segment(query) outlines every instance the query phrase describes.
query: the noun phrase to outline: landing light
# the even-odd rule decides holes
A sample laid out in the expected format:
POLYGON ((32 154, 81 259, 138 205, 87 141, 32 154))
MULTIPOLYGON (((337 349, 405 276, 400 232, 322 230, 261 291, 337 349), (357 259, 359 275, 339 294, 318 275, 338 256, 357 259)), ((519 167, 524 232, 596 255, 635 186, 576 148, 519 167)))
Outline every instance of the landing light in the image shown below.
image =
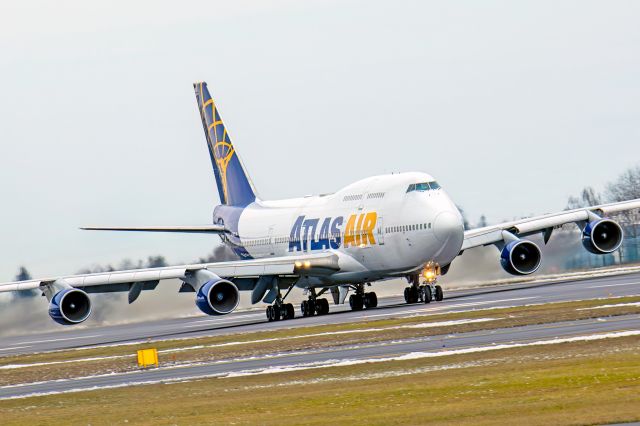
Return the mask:
POLYGON ((304 267, 307 268, 307 269, 311 267, 311 262, 309 261, 305 261, 304 263, 304 267))
POLYGON ((294 264, 296 268, 301 268, 302 266, 302 262, 298 261, 294 261, 296 262, 294 264))
POLYGON ((431 262, 429 262, 424 268, 422 272, 423 277, 428 283, 432 283, 436 281, 438 275, 440 275, 440 268, 438 264, 431 262))

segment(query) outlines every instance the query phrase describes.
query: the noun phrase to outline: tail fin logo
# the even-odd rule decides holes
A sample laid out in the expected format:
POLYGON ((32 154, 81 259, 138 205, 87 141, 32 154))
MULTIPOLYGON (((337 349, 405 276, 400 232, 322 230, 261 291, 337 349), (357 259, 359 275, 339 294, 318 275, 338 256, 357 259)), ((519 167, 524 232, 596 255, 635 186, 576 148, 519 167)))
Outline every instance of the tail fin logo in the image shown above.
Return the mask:
POLYGON ((215 175, 220 198, 223 204, 244 207, 255 201, 256 197, 255 191, 232 143, 215 104, 204 82, 199 82, 194 85, 202 122, 215 175))
POLYGON ((213 155, 215 161, 218 167, 225 200, 228 200, 227 168, 235 152, 234 148, 230 141, 225 127, 216 109, 213 99, 209 98, 203 105, 202 115, 208 123, 207 132, 209 136, 208 140, 210 145, 210 149, 213 155))

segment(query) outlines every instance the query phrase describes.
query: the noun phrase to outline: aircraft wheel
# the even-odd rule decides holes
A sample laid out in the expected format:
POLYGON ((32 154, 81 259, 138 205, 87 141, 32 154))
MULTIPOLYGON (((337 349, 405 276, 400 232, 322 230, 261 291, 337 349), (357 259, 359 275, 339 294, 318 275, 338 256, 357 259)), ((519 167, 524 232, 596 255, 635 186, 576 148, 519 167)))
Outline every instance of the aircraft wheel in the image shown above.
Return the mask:
POLYGON ((424 304, 429 303, 432 301, 433 297, 431 290, 431 288, 429 285, 425 285, 427 286, 424 286, 424 304))
POLYGON ((284 304, 287 319, 291 319, 295 318, 295 310, 293 304, 289 303, 285 305, 284 304))
POLYGON ((438 301, 442 301, 443 299, 443 290, 441 286, 440 285, 436 285, 435 288, 435 300, 438 301))
POLYGON ((324 315, 329 313, 329 303, 327 299, 325 298, 321 298, 323 299, 317 299, 316 302, 316 313, 319 315, 324 315))
POLYGON ((280 306, 273 305, 273 309, 274 321, 280 321, 281 319, 285 319, 284 317, 284 313, 280 306))
POLYGON ((274 319, 273 310, 273 306, 268 306, 266 309, 266 316, 269 322, 273 321, 274 319))
POLYGON ((309 307, 308 302, 309 301, 305 300, 301 303, 301 308, 302 316, 304 317, 308 317, 309 315, 309 307))
POLYGON ((405 294, 406 292, 405 298, 406 302, 410 304, 417 303, 419 299, 419 291, 417 287, 413 286, 411 287, 407 287, 405 290, 405 294))
POLYGON ((349 299, 350 306, 353 311, 358 311, 363 309, 363 298, 361 295, 357 294, 352 294, 349 299))
POLYGON ((377 307, 377 296, 375 292, 370 292, 365 294, 364 300, 364 304, 367 309, 373 308, 377 307))

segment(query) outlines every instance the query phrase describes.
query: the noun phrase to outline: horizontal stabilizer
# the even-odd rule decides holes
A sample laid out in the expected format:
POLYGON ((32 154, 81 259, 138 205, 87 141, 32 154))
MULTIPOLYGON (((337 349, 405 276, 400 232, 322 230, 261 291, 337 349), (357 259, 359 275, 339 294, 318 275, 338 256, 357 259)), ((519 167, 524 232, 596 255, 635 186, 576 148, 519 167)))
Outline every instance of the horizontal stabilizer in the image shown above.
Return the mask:
POLYGON ((84 230, 113 231, 136 232, 158 232, 167 233, 165 232, 174 233, 223 233, 227 231, 223 225, 201 225, 199 226, 158 226, 136 227, 83 227, 79 229, 84 230))

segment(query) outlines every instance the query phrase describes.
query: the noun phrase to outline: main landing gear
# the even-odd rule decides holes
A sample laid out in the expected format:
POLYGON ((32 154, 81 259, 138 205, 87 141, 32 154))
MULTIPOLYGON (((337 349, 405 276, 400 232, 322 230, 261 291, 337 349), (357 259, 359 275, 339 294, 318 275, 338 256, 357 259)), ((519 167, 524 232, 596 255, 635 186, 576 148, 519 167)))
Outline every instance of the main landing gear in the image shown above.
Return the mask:
POLYGON ((274 321, 293 319, 295 316, 295 312, 293 304, 289 303, 284 303, 284 300, 293 288, 292 284, 287 291, 284 297, 282 297, 279 290, 276 299, 273 304, 266 308, 266 315, 269 322, 274 321))
POLYGON ((317 315, 325 315, 329 313, 329 301, 325 298, 317 298, 321 295, 326 291, 326 288, 322 290, 317 295, 314 288, 308 288, 309 298, 301 303, 301 309, 303 317, 307 317, 317 315))
POLYGON ((355 290, 355 294, 352 294, 349 298, 349 302, 350 306, 353 311, 358 311, 364 308, 368 309, 377 307, 378 302, 376 292, 365 292, 364 288, 365 284, 357 284, 351 287, 355 290))

